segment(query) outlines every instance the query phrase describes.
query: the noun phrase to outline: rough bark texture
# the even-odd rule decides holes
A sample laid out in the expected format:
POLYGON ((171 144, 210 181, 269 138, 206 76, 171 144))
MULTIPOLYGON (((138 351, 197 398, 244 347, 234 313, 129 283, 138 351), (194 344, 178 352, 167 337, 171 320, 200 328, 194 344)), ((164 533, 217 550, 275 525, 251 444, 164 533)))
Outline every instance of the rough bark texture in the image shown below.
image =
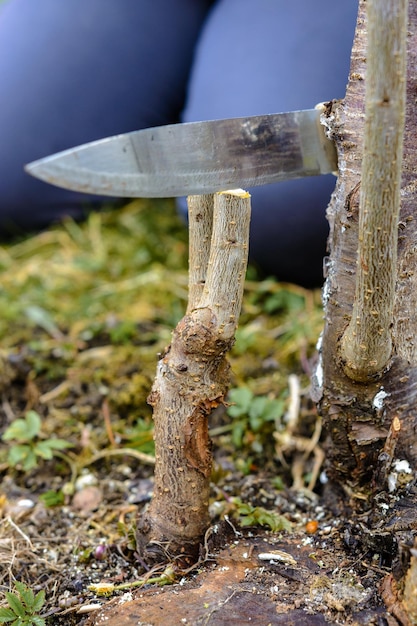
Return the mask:
POLYGON ((211 411, 223 402, 229 386, 229 367, 226 356, 233 343, 241 306, 247 262, 250 212, 250 195, 239 190, 217 194, 213 197, 195 197, 190 199, 190 299, 187 313, 174 330, 171 344, 160 359, 153 388, 148 400, 154 409, 155 437, 155 483, 153 499, 147 512, 140 522, 138 537, 139 548, 145 560, 160 561, 175 557, 180 558, 183 564, 194 562, 198 554, 200 543, 209 525, 208 506, 212 456, 208 430, 208 419, 211 411))
POLYGON ((408 13, 408 0, 367 0, 367 58, 365 100, 364 151, 362 165, 359 216, 359 234, 355 297, 351 319, 342 339, 342 357, 347 375, 360 383, 380 376, 389 365, 392 354, 391 332, 397 271, 397 242, 402 164, 406 85, 406 48, 408 13))
MULTIPOLYGON (((359 228, 359 204, 364 128, 364 96, 366 61, 366 2, 360 2, 357 30, 352 54, 350 77, 345 101, 333 103, 327 114, 326 123, 338 146, 340 175, 328 211, 331 232, 329 240, 330 256, 327 263, 327 278, 324 289, 325 325, 321 346, 321 357, 315 379, 315 397, 320 400, 320 407, 329 437, 327 473, 331 479, 339 483, 352 496, 367 500, 371 494, 386 488, 394 459, 407 461, 411 469, 415 470, 417 458, 416 413, 417 389, 417 223, 417 187, 415 177, 417 162, 417 125, 416 104, 417 82, 417 0, 411 0, 409 9, 407 101, 400 217, 398 232, 398 276, 395 294, 394 321, 392 330, 393 356, 391 367, 379 380, 367 384, 355 383, 343 371, 340 347, 341 339, 351 318, 355 292, 355 281, 359 228)), ((395 475, 391 480, 391 489, 395 480, 395 475)))

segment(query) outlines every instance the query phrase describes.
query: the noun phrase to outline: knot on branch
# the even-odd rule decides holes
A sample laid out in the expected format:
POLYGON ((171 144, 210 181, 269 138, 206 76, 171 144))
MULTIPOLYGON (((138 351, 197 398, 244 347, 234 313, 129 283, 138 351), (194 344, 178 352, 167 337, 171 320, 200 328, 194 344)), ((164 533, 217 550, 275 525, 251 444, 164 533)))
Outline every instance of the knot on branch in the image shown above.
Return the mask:
POLYGON ((217 318, 213 311, 208 308, 195 309, 191 314, 185 316, 178 324, 174 334, 173 343, 180 342, 187 354, 198 354, 209 359, 213 359, 223 355, 232 345, 234 339, 223 339, 221 332, 221 325, 219 325, 217 318))

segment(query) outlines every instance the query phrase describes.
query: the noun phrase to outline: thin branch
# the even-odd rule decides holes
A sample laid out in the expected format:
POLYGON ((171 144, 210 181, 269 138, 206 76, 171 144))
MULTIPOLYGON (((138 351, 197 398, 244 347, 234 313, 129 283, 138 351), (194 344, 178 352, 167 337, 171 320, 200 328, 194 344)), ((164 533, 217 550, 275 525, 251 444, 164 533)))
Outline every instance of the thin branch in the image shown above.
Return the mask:
POLYGON ((214 197, 211 193, 210 195, 190 196, 187 198, 188 208, 189 230, 189 285, 187 315, 197 306, 202 295, 205 283, 210 251, 210 243, 212 234, 214 203, 214 197))
POLYGON ((367 5, 368 33, 368 48, 366 82, 364 151, 362 170, 360 205, 358 253, 354 306, 351 319, 342 339, 341 354, 346 374, 355 381, 365 382, 381 375, 389 365, 392 354, 391 328, 393 317, 394 300, 397 271, 397 243, 405 111, 406 63, 406 47, 408 4, 407 0, 368 0, 367 5))
POLYGON ((216 315, 217 331, 223 341, 228 341, 233 338, 237 327, 243 296, 243 288, 247 266, 251 201, 249 192, 238 189, 215 193, 214 200, 213 234, 212 236, 206 282, 197 308, 203 309, 212 307, 216 315))

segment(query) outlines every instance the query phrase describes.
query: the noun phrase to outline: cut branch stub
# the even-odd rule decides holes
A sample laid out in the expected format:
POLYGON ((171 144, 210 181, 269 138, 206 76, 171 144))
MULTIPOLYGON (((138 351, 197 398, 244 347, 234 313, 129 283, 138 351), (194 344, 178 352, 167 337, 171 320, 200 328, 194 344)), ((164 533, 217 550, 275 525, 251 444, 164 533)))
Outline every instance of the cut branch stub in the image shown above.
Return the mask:
POLYGON ((358 254, 354 305, 351 319, 342 339, 341 350, 345 373, 352 379, 359 382, 365 382, 381 375, 389 364, 392 354, 391 331, 393 319, 395 288, 397 273, 397 246, 405 109, 406 65, 406 41, 408 6, 407 0, 369 0, 367 4, 368 40, 366 79, 364 151, 360 195, 358 254))
POLYGON ((213 196, 190 197, 190 291, 187 312, 174 331, 171 343, 160 359, 153 388, 148 400, 154 409, 155 437, 155 485, 153 498, 147 511, 140 521, 137 538, 139 551, 146 561, 165 561, 174 557, 181 558, 183 563, 194 562, 198 555, 200 544, 209 525, 208 505, 212 461, 211 444, 208 433, 208 419, 211 411, 223 402, 229 386, 229 366, 225 355, 233 344, 242 300, 248 253, 250 210, 250 195, 238 189, 213 196))

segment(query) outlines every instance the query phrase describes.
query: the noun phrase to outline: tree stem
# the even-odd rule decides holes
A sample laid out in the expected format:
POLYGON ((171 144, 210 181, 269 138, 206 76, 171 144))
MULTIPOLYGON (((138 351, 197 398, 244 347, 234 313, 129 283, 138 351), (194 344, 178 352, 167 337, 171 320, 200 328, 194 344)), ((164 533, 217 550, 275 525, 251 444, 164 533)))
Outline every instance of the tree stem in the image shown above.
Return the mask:
POLYGON ((355 294, 352 316, 341 342, 341 353, 345 372, 353 381, 364 382, 379 377, 388 368, 392 353, 391 329, 393 318, 395 288, 397 273, 397 246, 406 92, 406 48, 408 0, 367 0, 368 44, 366 80, 364 153, 362 165, 359 218, 359 236, 355 294))
POLYGON ((146 561, 162 561, 175 557, 188 564, 196 561, 200 544, 209 525, 208 509, 212 463, 211 443, 208 432, 208 422, 211 411, 224 401, 229 385, 229 367, 226 354, 233 344, 241 306, 248 253, 250 210, 250 197, 248 193, 234 190, 217 194, 213 197, 205 196, 190 198, 190 284, 189 303, 186 314, 174 330, 171 343, 160 359, 154 384, 148 402, 153 406, 155 449, 155 488, 150 506, 140 521, 138 536, 138 550, 146 561))

